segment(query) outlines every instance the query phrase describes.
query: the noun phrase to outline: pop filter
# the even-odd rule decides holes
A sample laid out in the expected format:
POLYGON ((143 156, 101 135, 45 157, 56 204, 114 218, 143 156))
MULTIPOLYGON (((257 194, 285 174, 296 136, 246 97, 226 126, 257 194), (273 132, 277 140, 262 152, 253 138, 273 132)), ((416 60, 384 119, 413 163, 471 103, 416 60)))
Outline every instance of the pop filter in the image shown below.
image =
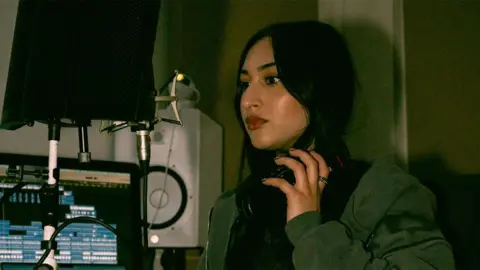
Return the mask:
MULTIPOLYGON (((160 0, 131 0, 127 1, 105 0, 28 0, 8 1, 0 3, 2 13, 16 12, 13 37, 1 39, 7 41, 11 40, 11 52, 6 83, 0 129, 16 129, 29 122, 68 118, 77 121, 101 119, 133 121, 138 120, 150 120, 155 112, 152 58, 160 6, 160 0), (17 2, 18 6, 14 10, 12 2, 17 2)), ((0 34, 4 36, 11 35, 12 14, 2 14, 1 18, 10 19, 0 34)), ((0 60, 5 61, 9 58, 2 56, 0 60)), ((4 68, 7 63, 0 63, 4 68)))

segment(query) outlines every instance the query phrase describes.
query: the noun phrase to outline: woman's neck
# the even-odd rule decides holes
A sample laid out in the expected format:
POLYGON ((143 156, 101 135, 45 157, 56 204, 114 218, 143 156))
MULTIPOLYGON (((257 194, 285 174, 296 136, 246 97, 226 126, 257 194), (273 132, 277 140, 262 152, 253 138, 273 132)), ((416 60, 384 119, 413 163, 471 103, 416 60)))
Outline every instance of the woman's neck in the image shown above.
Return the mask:
MULTIPOLYGON (((276 151, 276 156, 278 157, 285 156, 289 154, 289 150, 291 149, 281 149, 276 151)), ((311 151, 315 149, 315 141, 313 141, 311 145, 305 150, 310 151, 311 151)))

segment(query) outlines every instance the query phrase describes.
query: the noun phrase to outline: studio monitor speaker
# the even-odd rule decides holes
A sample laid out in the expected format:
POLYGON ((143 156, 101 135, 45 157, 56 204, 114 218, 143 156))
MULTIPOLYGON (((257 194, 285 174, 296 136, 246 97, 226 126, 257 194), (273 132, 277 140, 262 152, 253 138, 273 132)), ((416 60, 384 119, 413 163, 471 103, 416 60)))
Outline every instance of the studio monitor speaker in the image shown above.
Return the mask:
MULTIPOLYGON (((209 211, 221 193, 222 181, 223 132, 221 127, 215 122, 196 108, 185 108, 180 111, 181 118, 184 123, 184 127, 162 122, 157 125, 152 135, 151 160, 151 170, 148 180, 148 221, 152 224, 149 233, 149 246, 161 248, 174 247, 199 247, 206 243, 209 211)), ((115 160, 120 161, 136 161, 135 136, 128 130, 124 130, 115 134, 115 160)), ((169 110, 164 110, 160 112, 162 116, 170 114, 169 110)))

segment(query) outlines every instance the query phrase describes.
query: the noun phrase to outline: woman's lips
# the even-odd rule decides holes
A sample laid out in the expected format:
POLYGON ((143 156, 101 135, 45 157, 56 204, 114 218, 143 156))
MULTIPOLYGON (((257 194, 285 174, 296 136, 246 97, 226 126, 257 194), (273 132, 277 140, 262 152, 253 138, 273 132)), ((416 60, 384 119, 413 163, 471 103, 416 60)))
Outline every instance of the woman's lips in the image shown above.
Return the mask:
POLYGON ((256 130, 260 128, 266 123, 268 122, 267 120, 256 116, 251 116, 247 117, 245 122, 247 126, 248 130, 252 131, 256 130))

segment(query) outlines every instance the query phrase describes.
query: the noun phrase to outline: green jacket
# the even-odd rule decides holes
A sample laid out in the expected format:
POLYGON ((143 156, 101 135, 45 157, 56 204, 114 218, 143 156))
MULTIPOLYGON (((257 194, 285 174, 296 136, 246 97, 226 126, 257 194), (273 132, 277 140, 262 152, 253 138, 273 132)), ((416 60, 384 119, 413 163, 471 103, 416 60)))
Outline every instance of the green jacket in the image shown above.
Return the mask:
MULTIPOLYGON (((285 229, 288 237, 294 246, 293 261, 296 270, 361 269, 406 269, 410 270, 423 269, 455 269, 454 260, 451 247, 435 224, 435 196, 415 178, 405 173, 389 159, 382 159, 374 162, 372 166, 362 178, 348 202, 340 221, 320 222, 320 212, 307 212, 296 217, 287 223, 285 229)), ((208 241, 200 260, 198 270, 224 270, 230 230, 238 215, 234 192, 226 192, 217 201, 211 214, 208 241)))

